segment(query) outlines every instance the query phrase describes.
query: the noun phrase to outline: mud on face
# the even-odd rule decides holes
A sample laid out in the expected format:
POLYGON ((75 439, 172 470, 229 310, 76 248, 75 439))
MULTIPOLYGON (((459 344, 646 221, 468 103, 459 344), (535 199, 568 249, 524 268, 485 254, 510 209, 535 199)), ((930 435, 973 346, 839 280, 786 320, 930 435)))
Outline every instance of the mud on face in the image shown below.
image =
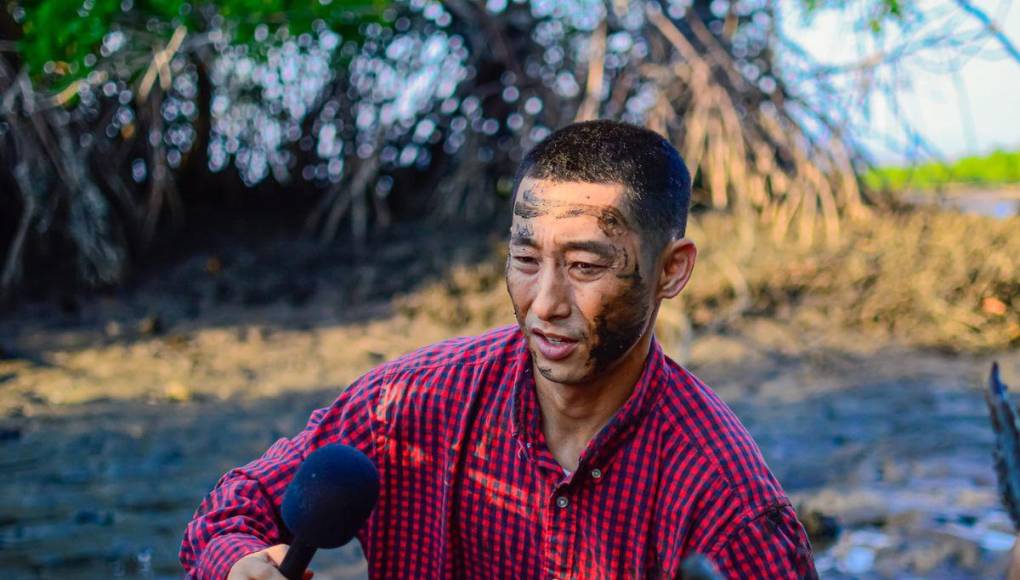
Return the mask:
POLYGON ((638 341, 645 331, 648 319, 649 307, 647 296, 647 284, 641 276, 636 259, 632 273, 617 276, 625 281, 626 286, 620 294, 605 301, 601 313, 594 318, 594 335, 595 343, 590 353, 589 365, 593 373, 602 372, 610 368, 638 341))
MULTIPOLYGON (((534 235, 531 219, 548 215, 560 219, 588 216, 595 218, 602 233, 611 241, 616 254, 614 265, 616 269, 615 276, 623 286, 618 293, 605 299, 599 312, 591 322, 590 332, 593 343, 585 365, 593 375, 608 370, 626 354, 640 339, 647 327, 650 308, 647 283, 641 274, 639 265, 640 255, 632 256, 623 239, 626 234, 633 231, 627 219, 619 209, 612 206, 550 200, 538 196, 532 188, 526 188, 521 191, 513 210, 519 220, 511 233, 511 241, 529 239, 534 235)), ((514 303, 514 310, 519 323, 523 323, 518 307, 514 303)))

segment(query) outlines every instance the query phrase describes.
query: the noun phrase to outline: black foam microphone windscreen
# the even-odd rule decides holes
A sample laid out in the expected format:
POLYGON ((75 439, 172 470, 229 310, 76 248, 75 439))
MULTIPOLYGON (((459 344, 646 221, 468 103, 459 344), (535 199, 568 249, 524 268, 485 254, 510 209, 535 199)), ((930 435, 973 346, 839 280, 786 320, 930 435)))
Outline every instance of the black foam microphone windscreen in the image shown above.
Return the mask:
POLYGON ((368 519, 378 499, 379 491, 379 475, 371 460, 355 448, 339 444, 321 447, 309 455, 301 465, 287 489, 281 507, 282 519, 294 538, 280 569, 284 576, 292 580, 301 578, 316 549, 339 547, 349 542, 368 519))

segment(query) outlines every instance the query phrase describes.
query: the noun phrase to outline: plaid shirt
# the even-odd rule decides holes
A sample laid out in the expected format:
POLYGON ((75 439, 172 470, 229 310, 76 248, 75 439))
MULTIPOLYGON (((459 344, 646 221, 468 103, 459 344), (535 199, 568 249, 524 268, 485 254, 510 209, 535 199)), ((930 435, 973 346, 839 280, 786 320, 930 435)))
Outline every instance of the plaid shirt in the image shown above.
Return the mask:
POLYGON ((676 578, 683 558, 698 552, 712 560, 727 578, 815 578, 808 540, 788 501, 748 433, 728 407, 698 379, 664 355, 655 341, 631 397, 587 446, 576 471, 568 475, 548 450, 542 431, 530 356, 518 327, 504 327, 478 337, 453 339, 418 351, 376 368, 353 383, 330 407, 314 411, 306 428, 294 438, 278 440, 260 459, 226 474, 202 503, 186 531, 180 557, 188 573, 199 578, 223 578, 241 556, 290 539, 278 516, 283 493, 303 458, 322 445, 339 442, 359 448, 375 462, 381 477, 380 501, 359 536, 373 578, 676 578))

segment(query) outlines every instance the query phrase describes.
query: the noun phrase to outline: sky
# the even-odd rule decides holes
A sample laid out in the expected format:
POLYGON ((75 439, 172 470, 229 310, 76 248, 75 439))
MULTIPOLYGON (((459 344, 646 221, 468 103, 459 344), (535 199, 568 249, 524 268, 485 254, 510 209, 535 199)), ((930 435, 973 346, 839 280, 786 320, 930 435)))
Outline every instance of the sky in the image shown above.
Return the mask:
MULTIPOLYGON (((942 65, 947 53, 929 53, 915 57, 907 57, 898 71, 896 95, 904 118, 932 145, 937 156, 950 160, 964 156, 985 154, 996 149, 1020 150, 1020 63, 1010 59, 994 40, 986 40, 978 52, 955 67, 942 65)), ((848 30, 846 14, 829 13, 819 15, 806 25, 799 16, 791 15, 783 24, 784 30, 823 63, 850 63, 874 52, 876 46, 861 46, 871 42, 870 34, 848 30)), ((864 141, 880 163, 907 163, 913 158, 907 139, 889 104, 882 98, 873 95, 870 99, 871 115, 865 120, 862 113, 857 125, 863 129, 864 141)), ((1020 4, 1005 0, 974 0, 974 4, 991 16, 1015 45, 1020 46, 1020 4)), ((921 1, 919 5, 937 16, 930 29, 960 31, 978 29, 980 24, 959 10, 953 2, 921 1)))

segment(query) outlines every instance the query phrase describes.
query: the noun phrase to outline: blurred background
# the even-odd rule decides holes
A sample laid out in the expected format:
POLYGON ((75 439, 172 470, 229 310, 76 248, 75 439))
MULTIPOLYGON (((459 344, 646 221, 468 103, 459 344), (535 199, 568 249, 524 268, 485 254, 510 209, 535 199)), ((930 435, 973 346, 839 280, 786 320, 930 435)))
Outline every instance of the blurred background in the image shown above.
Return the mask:
MULTIPOLYGON (((670 138, 696 175, 690 236, 702 250, 692 284, 662 310, 656 334, 668 352, 716 389, 753 433, 811 533, 819 570, 825 578, 987 578, 1002 574, 1015 532, 997 497, 992 434, 982 394, 992 359, 1002 363, 1004 381, 1020 384, 1020 8, 1007 0, 788 0, 452 0, 354 1, 6 0, 0 10, 0 477, 0 569, 4 578, 179 578, 177 552, 185 523, 221 474, 300 430, 308 415, 366 369, 427 343, 513 321, 501 274, 513 171, 524 153, 552 130, 577 119, 612 118, 643 124, 670 138)), ((366 572, 357 545, 316 556, 319 578, 362 578, 366 572)))

